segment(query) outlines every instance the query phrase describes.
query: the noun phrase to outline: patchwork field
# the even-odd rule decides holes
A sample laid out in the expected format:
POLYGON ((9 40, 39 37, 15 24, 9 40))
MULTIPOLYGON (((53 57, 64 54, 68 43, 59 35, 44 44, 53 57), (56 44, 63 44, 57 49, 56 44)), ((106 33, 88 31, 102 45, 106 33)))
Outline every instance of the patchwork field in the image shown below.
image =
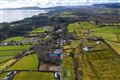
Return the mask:
MULTIPOLYGON (((92 35, 94 35, 98 37, 101 37, 106 40, 111 41, 115 41, 113 42, 109 42, 109 43, 112 47, 114 49, 119 53, 120 52, 119 49, 120 47, 118 43, 115 42, 119 42, 120 38, 120 29, 116 27, 107 26, 103 27, 99 27, 99 28, 96 26, 92 24, 86 22, 82 22, 80 23, 74 23, 69 25, 68 28, 68 32, 72 32, 76 31, 75 32, 77 36, 78 37, 83 38, 85 38, 81 40, 83 45, 86 46, 91 46, 93 47, 92 51, 84 53, 83 58, 82 60, 80 59, 79 58, 82 58, 80 57, 79 56, 78 59, 81 64, 80 60, 81 61, 82 61, 82 65, 83 66, 79 69, 82 69, 83 76, 83 80, 109 80, 107 79, 112 80, 119 80, 120 78, 120 58, 118 54, 113 52, 112 50, 108 48, 106 44, 102 43, 99 44, 99 45, 94 41, 89 41, 87 40, 87 36, 92 35), (84 34, 89 33, 89 35, 86 35, 84 34)), ((80 53, 79 49, 78 51, 77 49, 76 52, 80 53)))

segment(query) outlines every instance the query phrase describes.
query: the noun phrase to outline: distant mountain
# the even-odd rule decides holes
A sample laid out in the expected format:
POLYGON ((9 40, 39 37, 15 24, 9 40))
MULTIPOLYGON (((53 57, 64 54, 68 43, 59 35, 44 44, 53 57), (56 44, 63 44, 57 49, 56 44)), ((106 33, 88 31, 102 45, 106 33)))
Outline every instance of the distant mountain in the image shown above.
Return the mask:
POLYGON ((31 7, 27 7, 15 8, 5 8, 1 10, 37 10, 42 9, 37 6, 33 6, 31 7))
POLYGON ((101 7, 114 8, 120 8, 120 3, 106 3, 102 4, 93 4, 93 6, 97 7, 101 7))
MULTIPOLYGON (((85 7, 85 5, 83 6, 61 6, 51 7, 45 8, 41 8, 37 6, 28 7, 14 8, 5 8, 1 10, 37 10, 50 9, 61 9, 72 8, 76 8, 85 7)), ((94 4, 91 6, 98 7, 102 7, 115 8, 120 8, 120 3, 105 3, 101 4, 94 4)), ((86 6, 88 6, 87 4, 86 6)))

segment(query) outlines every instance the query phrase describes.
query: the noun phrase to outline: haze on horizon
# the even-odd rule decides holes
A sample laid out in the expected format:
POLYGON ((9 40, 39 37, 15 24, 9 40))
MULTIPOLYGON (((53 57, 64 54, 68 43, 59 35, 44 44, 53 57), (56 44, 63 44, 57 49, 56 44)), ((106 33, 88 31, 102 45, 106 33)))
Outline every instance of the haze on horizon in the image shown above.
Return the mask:
POLYGON ((38 6, 42 8, 48 7, 63 6, 74 6, 89 5, 93 4, 97 3, 95 4, 102 3, 120 3, 120 0, 0 0, 0 8, 18 8, 23 7, 34 6, 38 6))

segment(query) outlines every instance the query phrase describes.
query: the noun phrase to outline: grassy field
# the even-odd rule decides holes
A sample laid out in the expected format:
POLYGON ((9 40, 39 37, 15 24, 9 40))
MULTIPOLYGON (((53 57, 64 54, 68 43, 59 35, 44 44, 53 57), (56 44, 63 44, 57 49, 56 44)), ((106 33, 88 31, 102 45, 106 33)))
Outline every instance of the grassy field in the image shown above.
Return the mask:
POLYGON ((106 50, 104 51, 99 51, 86 53, 84 57, 83 68, 83 74, 84 72, 83 80, 95 80, 99 79, 104 80, 109 80, 107 79, 111 80, 115 79, 113 80, 118 80, 120 76, 119 74, 118 76, 119 71, 116 70, 120 70, 119 65, 120 67, 119 63, 120 63, 119 61, 113 53, 111 53, 111 51, 106 50))
POLYGON ((42 28, 35 28, 35 30, 34 28, 32 32, 41 32, 41 33, 46 31, 42 28))
POLYGON ((15 41, 21 41, 25 38, 23 37, 18 37, 20 36, 16 37, 12 37, 5 40, 3 41, 5 42, 14 40, 15 41))
POLYGON ((70 17, 74 18, 77 18, 76 14, 75 16, 73 12, 61 12, 63 13, 57 16, 62 17, 72 18, 70 17))
POLYGON ((81 27, 79 28, 84 28, 89 29, 87 28, 92 28, 96 27, 96 26, 88 22, 79 22, 81 23, 77 23, 77 26, 81 27))
POLYGON ((54 80, 54 76, 53 73, 49 73, 35 72, 21 72, 17 74, 13 77, 13 80, 54 80))
POLYGON ((43 28, 36 28, 32 30, 29 34, 29 36, 40 36, 42 32, 43 34, 46 30, 43 28))
POLYGON ((120 29, 115 27, 107 26, 104 27, 91 29, 95 32, 91 33, 96 36, 102 37, 104 39, 114 41, 118 41, 118 39, 116 35, 116 33, 119 33, 119 34, 117 34, 120 40, 120 37, 120 29), (109 35, 109 36, 108 37, 108 35, 109 35))
POLYGON ((26 56, 21 59, 8 69, 9 70, 37 70, 38 64, 38 59, 36 54, 31 54, 33 55, 26 56))
MULTIPOLYGON (((81 38, 85 37, 84 38, 83 42, 82 40, 84 46, 89 46, 89 45, 94 47, 93 51, 85 53, 82 60, 82 64, 81 64, 82 66, 83 80, 119 80, 120 78, 120 59, 118 55, 109 49, 108 49, 107 45, 106 45, 103 43, 99 45, 94 41, 95 42, 88 41, 84 34, 87 30, 91 29, 93 35, 102 37, 102 38, 107 40, 118 41, 117 37, 115 33, 118 33, 120 32, 120 29, 119 29, 115 27, 107 26, 99 28, 98 27, 93 25, 86 22, 83 22, 79 23, 74 23, 69 25, 72 25, 70 29, 68 25, 68 32, 72 30, 72 31, 74 30, 75 31, 77 36, 81 38), (83 29, 86 29, 84 32, 83 29)), ((120 52, 119 51, 119 47, 118 43, 114 44, 116 43, 111 43, 112 47, 116 49, 116 51, 120 52)), ((75 50, 75 53, 79 53, 80 52, 79 50, 75 50)), ((120 35, 118 34, 119 39, 120 37, 120 35)))
POLYGON ((0 74, 0 79, 3 78, 5 78, 7 74, 6 72, 0 74))
POLYGON ((74 32, 74 31, 76 28, 75 24, 69 24, 67 28, 68 28, 68 32, 74 32))
POLYGON ((0 46, 0 56, 12 56, 17 54, 25 50, 30 47, 30 45, 26 45, 20 46, 22 45, 18 45, 16 46, 0 46))
POLYGON ((9 50, 22 50, 26 49, 30 47, 30 45, 26 45, 20 46, 22 45, 18 45, 16 46, 0 46, 0 51, 9 50))
POLYGON ((63 68, 63 73, 62 71, 63 76, 63 79, 66 80, 74 80, 74 75, 73 62, 72 57, 66 57, 68 56, 64 57, 62 64, 63 68))
POLYGON ((84 79, 82 80, 95 80, 99 79, 104 80, 109 80, 107 79, 112 80, 114 79, 115 80, 119 80, 120 76, 120 66, 119 68, 120 64, 120 60, 118 56, 110 50, 103 50, 99 51, 95 51, 86 53, 84 57, 83 67, 84 79))
POLYGON ((115 41, 119 41, 118 40, 119 37, 120 40, 120 29, 116 27, 107 26, 101 27, 97 27, 97 26, 92 24, 88 22, 78 22, 70 24, 68 26, 68 32, 72 32, 76 31, 78 34, 77 33, 78 36, 81 35, 81 32, 87 32, 89 29, 94 32, 92 32, 93 35, 101 37, 107 40, 115 41), (118 37, 118 38, 117 38, 116 34, 117 32, 118 37), (109 33, 109 37, 108 35, 109 33))
POLYGON ((13 56, 22 52, 24 50, 9 50, 7 51, 6 49, 5 51, 1 51, 0 57, 1 56, 13 56))
POLYGON ((77 40, 73 40, 69 45, 65 45, 63 49, 64 49, 64 55, 62 63, 63 69, 63 73, 62 71, 63 77, 63 79, 66 80, 74 80, 75 75, 74 74, 74 69, 73 58, 67 55, 66 53, 70 53, 69 54, 73 53, 74 49, 75 49, 75 50, 74 54, 75 52, 76 54, 80 52, 79 51, 77 47, 78 47, 80 43, 81 42, 77 40))
POLYGON ((16 59, 12 59, 4 63, 0 64, 0 70, 2 70, 6 68, 8 66, 12 64, 16 61, 16 59))
POLYGON ((110 46, 120 55, 120 43, 118 43, 107 41, 110 46))
POLYGON ((120 33, 120 29, 116 27, 106 26, 103 27, 95 28, 91 29, 95 32, 106 33, 120 33))
POLYGON ((11 56, 7 56, 3 57, 0 57, 0 63, 9 59, 13 57, 11 56))

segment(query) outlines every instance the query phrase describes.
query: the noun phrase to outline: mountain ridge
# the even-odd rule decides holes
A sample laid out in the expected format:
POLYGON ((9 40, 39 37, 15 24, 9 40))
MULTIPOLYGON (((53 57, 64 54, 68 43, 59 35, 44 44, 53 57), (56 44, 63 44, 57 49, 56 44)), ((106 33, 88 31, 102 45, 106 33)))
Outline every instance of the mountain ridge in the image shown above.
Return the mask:
MULTIPOLYGON (((81 7, 85 7, 85 6, 85 5, 83 6, 58 6, 45 8, 41 8, 37 6, 26 7, 16 8, 6 8, 0 9, 1 10, 37 10, 50 9, 63 8, 74 8, 81 7)), ((103 3, 101 4, 95 4, 91 5, 92 6, 95 7, 105 7, 116 8, 120 8, 120 3, 103 3)), ((87 5, 86 6, 91 6, 87 5)))

